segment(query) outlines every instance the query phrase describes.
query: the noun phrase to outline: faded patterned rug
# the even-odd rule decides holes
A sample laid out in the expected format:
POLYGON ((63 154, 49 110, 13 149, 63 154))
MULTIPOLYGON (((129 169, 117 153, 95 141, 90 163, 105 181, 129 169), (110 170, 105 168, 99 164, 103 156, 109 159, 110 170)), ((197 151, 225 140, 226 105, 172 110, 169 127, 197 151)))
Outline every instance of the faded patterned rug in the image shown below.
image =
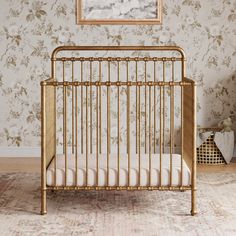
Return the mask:
POLYGON ((193 217, 189 215, 190 207, 190 192, 161 192, 157 191, 125 192, 118 192, 114 191, 108 192, 60 192, 48 194, 48 214, 44 216, 39 215, 40 207, 40 178, 39 174, 23 173, 0 173, 0 236, 18 235, 55 235, 59 236, 70 235, 162 235, 210 235, 236 235, 236 174, 212 173, 198 174, 198 215, 193 217))

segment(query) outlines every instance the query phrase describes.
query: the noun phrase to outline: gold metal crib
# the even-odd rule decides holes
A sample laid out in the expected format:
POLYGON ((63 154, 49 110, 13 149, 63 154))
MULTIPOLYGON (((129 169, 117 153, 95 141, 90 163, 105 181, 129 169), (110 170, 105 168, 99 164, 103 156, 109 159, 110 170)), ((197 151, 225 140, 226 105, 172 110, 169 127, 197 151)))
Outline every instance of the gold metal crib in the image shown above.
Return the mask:
POLYGON ((166 47, 146 46, 63 46, 55 49, 51 58, 51 78, 41 82, 42 125, 41 198, 41 214, 47 214, 46 197, 47 191, 52 190, 176 190, 180 191, 191 190, 191 215, 196 214, 196 91, 195 81, 185 78, 185 54, 181 48, 173 46, 166 47), (189 169, 189 175, 184 172, 189 169), (174 166, 178 161, 178 167, 174 166), (185 178, 191 179, 187 182, 185 178))

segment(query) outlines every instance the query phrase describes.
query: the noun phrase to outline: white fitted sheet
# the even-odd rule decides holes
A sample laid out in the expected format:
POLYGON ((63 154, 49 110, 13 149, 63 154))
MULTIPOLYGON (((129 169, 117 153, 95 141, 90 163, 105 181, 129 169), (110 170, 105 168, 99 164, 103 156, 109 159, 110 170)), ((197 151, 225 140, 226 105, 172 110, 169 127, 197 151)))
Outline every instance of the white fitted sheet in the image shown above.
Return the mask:
MULTIPOLYGON (((54 179, 55 167, 54 166, 55 158, 50 164, 47 170, 47 186, 65 186, 65 155, 57 155, 56 183, 54 183, 54 179)), ((177 154, 172 154, 172 186, 181 186, 181 155, 177 154)), ((139 156, 133 153, 130 157, 130 186, 139 186, 139 156)), ((160 154, 151 154, 151 182, 150 186, 160 186, 159 178, 160 168, 160 154)), ((109 186, 118 186, 118 175, 117 154, 110 154, 109 161, 109 186)), ((88 179, 87 186, 97 186, 96 177, 97 173, 96 160, 96 154, 88 154, 88 179)), ((99 154, 98 161, 99 159, 99 170, 98 168, 99 177, 98 186, 107 186, 107 154, 99 154)), ((75 155, 67 155, 67 181, 66 186, 76 186, 75 176, 76 178, 75 155)), ((77 186, 86 186, 86 155, 78 155, 78 161, 77 172, 78 170, 77 186)), ((141 154, 141 186, 149 186, 149 154, 141 154)), ((170 154, 162 154, 162 186, 170 186, 170 154)), ((128 186, 128 158, 127 154, 120 154, 120 186, 128 186)), ((183 161, 183 185, 187 186, 191 184, 191 173, 184 160, 183 161)))

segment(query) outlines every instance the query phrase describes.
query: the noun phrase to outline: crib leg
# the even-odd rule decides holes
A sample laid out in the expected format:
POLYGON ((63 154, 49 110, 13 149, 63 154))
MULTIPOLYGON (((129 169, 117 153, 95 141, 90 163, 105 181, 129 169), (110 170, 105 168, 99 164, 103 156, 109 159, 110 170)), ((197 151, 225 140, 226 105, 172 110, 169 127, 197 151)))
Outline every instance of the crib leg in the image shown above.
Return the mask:
POLYGON ((41 215, 43 215, 47 214, 47 205, 46 200, 47 202, 46 195, 46 191, 48 190, 42 190, 41 193, 41 215))
POLYGON ((196 205, 196 189, 191 189, 191 215, 193 216, 197 214, 196 205))

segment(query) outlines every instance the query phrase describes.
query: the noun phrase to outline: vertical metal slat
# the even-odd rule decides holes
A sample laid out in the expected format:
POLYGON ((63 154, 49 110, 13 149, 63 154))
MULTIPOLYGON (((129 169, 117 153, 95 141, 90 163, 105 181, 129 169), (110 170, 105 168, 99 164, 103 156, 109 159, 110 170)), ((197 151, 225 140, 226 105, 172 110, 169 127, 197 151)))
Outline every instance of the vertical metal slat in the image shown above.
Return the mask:
POLYGON ((86 134, 86 186, 88 186, 88 86, 86 86, 86 112, 85 110, 86 116, 86 132, 85 130, 86 134))
POLYGON ((162 86, 160 86, 160 135, 159 139, 160 153, 160 162, 159 171, 160 169, 159 176, 159 185, 162 186, 162 162, 163 146, 163 114, 162 116, 163 112, 163 101, 162 94, 163 96, 162 86))
POLYGON ((75 135, 75 184, 77 187, 78 183, 78 88, 76 85, 75 90, 75 132, 76 130, 75 135))
POLYGON ((68 159, 67 141, 67 86, 63 86, 64 90, 64 141, 65 157, 65 186, 67 186, 67 176, 68 166, 68 162, 67 157, 68 159))
POLYGON ((99 153, 99 129, 98 131, 99 122, 98 117, 99 119, 99 112, 98 108, 99 104, 98 98, 98 92, 99 88, 97 85, 96 90, 96 183, 98 187, 99 183, 99 155, 98 157, 99 153))
POLYGON ((152 166, 152 159, 151 161, 152 157, 152 127, 151 129, 152 121, 152 96, 151 98, 152 94, 152 88, 153 87, 149 86, 149 186, 153 185, 152 184, 151 182, 152 166))
MULTIPOLYGON (((144 123, 145 122, 144 124, 145 128, 144 126, 145 130, 145 155, 147 152, 147 85, 145 84, 145 89, 144 87, 145 91, 145 113, 144 111, 145 115, 145 119, 144 123)), ((145 83, 147 82, 147 61, 145 61, 145 69, 144 67, 145 71, 145 83)))
MULTIPOLYGON (((165 153, 165 116, 166 114, 165 110, 166 106, 165 101, 165 86, 163 86, 163 153, 165 153)), ((164 60, 163 63, 163 82, 166 82, 166 64, 164 60)))
MULTIPOLYGON (((102 121, 101 123, 102 118, 101 113, 102 115, 102 108, 101 104, 102 100, 101 90, 101 86, 99 86, 99 151, 101 155, 102 143, 102 121)), ((99 82, 103 81, 102 80, 102 65, 100 60, 99 62, 99 82)))
MULTIPOLYGON (((74 110, 75 109, 74 106, 74 86, 71 86, 72 90, 72 104, 71 102, 72 110, 72 128, 71 126, 72 130, 72 154, 74 154, 75 147, 74 147, 75 145, 74 141, 75 137, 74 138, 75 133, 74 126, 75 121, 74 118, 75 113, 74 110)), ((72 61, 72 65, 71 63, 72 67, 71 69, 72 77, 72 82, 74 82, 74 61, 72 61)))
MULTIPOLYGON (((83 128, 83 122, 84 124, 83 117, 83 109, 84 111, 83 105, 84 107, 83 102, 83 86, 81 86, 81 154, 83 154, 83 143, 84 145, 83 136, 84 135, 83 128)), ((81 78, 81 82, 83 82, 83 61, 81 61, 81 75, 80 73, 81 78)))
POLYGON ((139 188, 141 185, 141 107, 140 109, 141 103, 141 98, 140 100, 141 94, 140 95, 141 91, 141 88, 142 87, 138 86, 138 147, 139 163, 139 188))
MULTIPOLYGON (((154 143, 153 141, 154 149, 154 153, 157 153, 156 147, 157 149, 156 142, 156 98, 157 100, 156 95, 156 86, 154 86, 154 110, 153 114, 154 118, 153 116, 154 120, 154 136, 153 134, 154 138, 154 143)), ((156 61, 154 61, 154 82, 156 82, 156 61)))
MULTIPOLYGON (((117 119, 117 134, 118 138, 117 143, 117 151, 118 155, 117 164, 118 171, 117 172, 117 176, 118 188, 120 185, 120 88, 121 87, 117 86, 117 114, 118 112, 117 119)), ((117 68, 117 72, 118 82, 120 81, 120 65, 118 60, 117 68)))
MULTIPOLYGON (((110 85, 107 85, 107 188, 109 185, 109 174, 110 166, 109 168, 110 160, 110 85)), ((108 61, 108 80, 110 83, 110 61, 108 61)))
MULTIPOLYGON (((92 91, 93 87, 91 85, 90 87, 90 154, 92 154, 93 146, 93 126, 92 128, 93 124, 93 109, 92 105, 93 107, 92 96, 92 91)), ((92 82, 92 78, 93 79, 92 77, 93 75, 92 71, 93 69, 92 65, 92 61, 90 61, 90 82, 92 82)))
MULTIPOLYGON (((172 175, 173 169, 173 155, 174 137, 174 86, 171 86, 170 89, 170 186, 172 186, 172 179, 173 173, 172 175)), ((174 82, 174 61, 172 61, 172 82, 174 82)))

